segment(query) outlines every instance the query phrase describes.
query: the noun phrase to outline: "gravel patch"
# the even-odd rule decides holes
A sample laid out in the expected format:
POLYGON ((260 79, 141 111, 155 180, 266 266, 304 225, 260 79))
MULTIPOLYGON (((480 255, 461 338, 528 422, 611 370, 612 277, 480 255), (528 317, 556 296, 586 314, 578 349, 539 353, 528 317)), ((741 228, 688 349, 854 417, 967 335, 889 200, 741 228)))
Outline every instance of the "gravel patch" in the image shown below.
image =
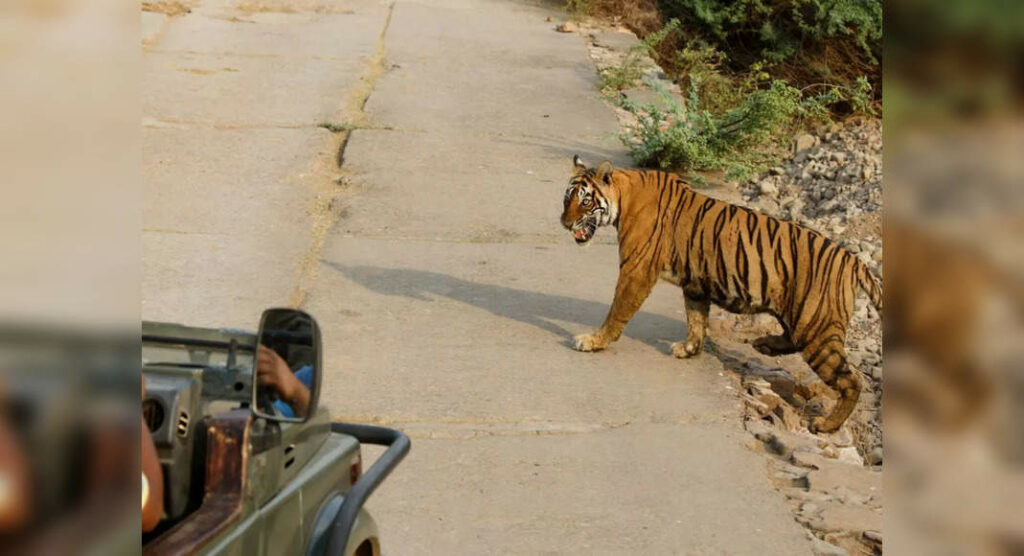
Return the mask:
MULTIPOLYGON (((792 156, 781 164, 739 186, 741 194, 749 206, 783 219, 799 222, 821 232, 850 250, 878 276, 882 277, 882 127, 880 119, 859 118, 843 123, 835 123, 794 138, 792 156)), ((847 340, 848 357, 851 363, 860 370, 864 378, 864 392, 849 425, 855 436, 858 450, 868 465, 879 465, 882 460, 881 399, 883 371, 880 316, 863 294, 859 293, 847 340)))

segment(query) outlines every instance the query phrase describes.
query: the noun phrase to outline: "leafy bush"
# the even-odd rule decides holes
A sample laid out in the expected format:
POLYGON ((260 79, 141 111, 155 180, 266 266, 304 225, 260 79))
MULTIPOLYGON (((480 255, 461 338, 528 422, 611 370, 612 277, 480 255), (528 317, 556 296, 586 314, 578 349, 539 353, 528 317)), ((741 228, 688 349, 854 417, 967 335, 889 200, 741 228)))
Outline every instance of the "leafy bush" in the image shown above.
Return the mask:
POLYGON ((623 96, 618 103, 636 118, 636 123, 625 130, 620 137, 630 150, 635 162, 641 166, 682 172, 724 170, 727 178, 743 180, 777 162, 781 154, 778 144, 787 144, 795 130, 831 120, 830 107, 838 102, 863 103, 863 111, 870 111, 870 84, 863 77, 852 90, 831 86, 819 94, 810 96, 780 80, 771 79, 755 65, 754 70, 736 88, 738 99, 732 107, 722 110, 708 108, 703 105, 700 80, 692 80, 688 97, 684 103, 671 96, 655 81, 648 84, 661 95, 661 105, 640 105, 623 96))
POLYGON ((678 20, 674 20, 658 31, 650 34, 642 41, 631 48, 619 65, 607 68, 601 72, 601 89, 608 91, 619 91, 634 86, 644 74, 643 59, 649 55, 655 55, 656 50, 669 34, 676 30, 679 24, 678 20))
POLYGON ((657 10, 657 0, 566 0, 566 10, 574 16, 589 16, 613 19, 617 22, 626 26, 642 37, 662 27, 662 19, 657 10))
POLYGON ((566 3, 565 10, 569 13, 575 16, 586 15, 592 13, 592 7, 589 0, 567 0, 566 3))
POLYGON ((762 63, 774 78, 783 79, 798 87, 819 83, 853 88, 860 77, 867 76, 870 83, 879 84, 881 77, 880 63, 882 40, 882 0, 657 0, 662 17, 679 19, 685 32, 680 40, 682 46, 677 53, 666 53, 665 58, 674 64, 686 65, 697 55, 713 58, 721 70, 731 73, 745 73, 754 63, 762 63))
POLYGON ((623 59, 619 65, 604 69, 601 73, 601 89, 608 91, 620 91, 634 86, 643 75, 642 56, 635 50, 628 53, 623 59))
POLYGON ((729 178, 743 179, 776 158, 769 148, 773 140, 787 129, 792 120, 806 111, 799 91, 776 79, 767 88, 751 90, 737 107, 718 114, 701 108, 697 81, 691 88, 687 102, 680 102, 652 83, 661 94, 665 109, 654 105, 639 105, 626 99, 620 104, 637 118, 636 124, 624 131, 621 138, 630 149, 634 160, 641 166, 677 171, 714 170, 724 169, 729 178))
MULTIPOLYGON (((644 75, 643 55, 650 55, 690 93, 686 102, 677 101, 653 83, 663 98, 662 107, 636 104, 621 95, 617 102, 636 117, 636 123, 621 134, 638 165, 685 172, 724 170, 728 178, 743 179, 775 162, 781 153, 778 144, 788 144, 789 136, 800 128, 830 120, 835 113, 874 113, 879 93, 871 84, 880 77, 881 0, 656 0, 663 16, 674 16, 665 26, 639 33, 646 38, 615 67, 602 71, 602 88, 611 92, 633 86, 644 75)), ((587 0, 592 11, 596 5, 611 6, 617 0, 587 0)))
POLYGON ((687 29, 696 30, 696 36, 725 50, 732 55, 743 54, 742 49, 761 48, 757 56, 775 62, 789 58, 809 42, 837 39, 850 39, 872 63, 878 64, 882 35, 882 4, 880 0, 658 0, 658 7, 663 17, 680 19, 687 29))

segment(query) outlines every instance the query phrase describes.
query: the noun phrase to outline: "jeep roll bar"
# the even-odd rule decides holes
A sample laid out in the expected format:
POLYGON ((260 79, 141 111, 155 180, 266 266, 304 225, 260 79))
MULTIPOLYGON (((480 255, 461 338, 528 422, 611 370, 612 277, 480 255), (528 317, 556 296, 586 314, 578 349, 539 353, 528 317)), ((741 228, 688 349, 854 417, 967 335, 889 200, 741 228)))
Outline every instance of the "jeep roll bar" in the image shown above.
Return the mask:
POLYGON ((360 510, 368 498, 409 452, 411 444, 410 439, 401 431, 379 426, 334 422, 331 426, 331 431, 355 437, 361 444, 366 444, 387 446, 386 450, 356 482, 348 493, 344 494, 344 499, 329 533, 326 554, 343 554, 348 542, 351 531, 360 510))

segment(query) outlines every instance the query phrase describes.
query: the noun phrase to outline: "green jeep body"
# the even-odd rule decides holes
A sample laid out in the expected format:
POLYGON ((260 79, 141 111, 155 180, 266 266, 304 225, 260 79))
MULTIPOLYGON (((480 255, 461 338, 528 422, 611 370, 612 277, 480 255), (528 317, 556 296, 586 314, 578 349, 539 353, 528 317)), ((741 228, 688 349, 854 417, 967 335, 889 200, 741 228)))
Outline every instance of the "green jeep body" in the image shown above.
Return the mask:
POLYGON ((402 433, 382 427, 332 423, 327 408, 315 408, 305 422, 280 422, 252 412, 254 359, 257 335, 248 331, 198 328, 162 323, 143 322, 143 372, 147 382, 142 412, 155 442, 165 481, 164 498, 165 518, 157 529, 143 537, 144 554, 192 553, 254 555, 308 554, 380 554, 380 543, 376 523, 362 507, 366 499, 409 450, 409 440, 402 433), (361 442, 390 446, 366 473, 362 473, 361 442))

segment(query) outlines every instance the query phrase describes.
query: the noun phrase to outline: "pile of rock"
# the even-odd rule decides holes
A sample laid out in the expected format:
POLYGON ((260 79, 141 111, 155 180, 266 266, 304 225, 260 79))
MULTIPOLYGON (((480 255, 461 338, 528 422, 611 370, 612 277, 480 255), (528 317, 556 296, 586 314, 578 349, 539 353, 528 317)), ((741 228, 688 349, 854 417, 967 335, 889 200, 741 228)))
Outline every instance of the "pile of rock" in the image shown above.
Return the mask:
MULTIPOLYGON (((882 190, 882 131, 880 119, 866 118, 826 126, 812 133, 795 136, 791 158, 766 173, 740 185, 741 193, 749 206, 783 219, 797 221, 821 232, 853 252, 877 274, 881 277, 883 256, 881 230, 882 190)), ((881 428, 880 424, 882 371, 882 347, 879 315, 863 296, 859 296, 847 341, 850 362, 861 371, 865 379, 865 389, 851 425, 858 438, 858 445, 867 463, 873 465, 881 463, 881 428)))
POLYGON ((773 482, 786 496, 792 506, 796 520, 805 526, 811 536, 813 553, 820 555, 881 554, 883 541, 881 532, 883 515, 882 474, 880 470, 863 466, 850 434, 845 431, 826 437, 812 435, 806 432, 787 432, 758 419, 750 419, 746 424, 748 430, 760 441, 771 456, 769 468, 773 482))
POLYGON ((882 259, 880 228, 876 234, 847 233, 850 221, 872 214, 880 215, 882 207, 882 149, 881 122, 877 119, 859 119, 844 124, 836 123, 821 129, 816 134, 801 134, 795 138, 792 158, 741 186, 743 197, 752 206, 779 217, 804 223, 839 241, 856 253, 875 270, 879 270, 882 259))

